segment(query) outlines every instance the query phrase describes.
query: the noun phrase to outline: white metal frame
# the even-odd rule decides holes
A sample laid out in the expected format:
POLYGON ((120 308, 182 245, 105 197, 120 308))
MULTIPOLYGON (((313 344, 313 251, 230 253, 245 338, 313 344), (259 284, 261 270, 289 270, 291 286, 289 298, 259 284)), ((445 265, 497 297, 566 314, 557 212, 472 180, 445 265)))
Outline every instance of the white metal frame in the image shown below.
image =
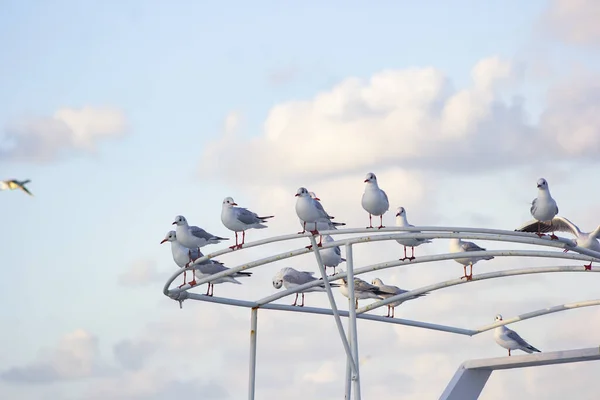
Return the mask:
MULTIPOLYGON (((382 269, 466 257, 488 256, 501 257, 538 257, 600 263, 600 253, 579 247, 571 240, 563 238, 552 240, 547 236, 542 238, 530 233, 490 229, 455 227, 387 227, 380 229, 342 229, 319 232, 324 235, 340 235, 361 234, 356 236, 325 243, 319 249, 314 235, 309 233, 285 235, 247 243, 239 250, 224 249, 205 255, 190 265, 189 269, 202 262, 228 253, 271 243, 307 238, 312 246, 310 250, 304 247, 290 250, 271 256, 245 263, 227 270, 196 281, 195 287, 219 278, 274 262, 312 252, 315 256, 320 273, 323 280, 331 308, 299 307, 272 303, 277 300, 320 283, 312 282, 253 301, 208 296, 189 292, 191 287, 188 283, 180 288, 169 288, 176 278, 185 271, 181 268, 169 278, 164 287, 163 293, 181 304, 184 300, 189 299, 242 307, 251 308, 251 331, 248 399, 253 400, 255 392, 256 346, 259 308, 265 309, 327 315, 333 315, 347 359, 345 399, 349 400, 352 393, 355 400, 361 400, 358 341, 356 319, 363 319, 471 336, 484 332, 499 326, 560 311, 583 307, 600 305, 600 300, 594 300, 562 305, 534 311, 478 328, 470 329, 440 325, 428 322, 385 317, 365 313, 379 307, 423 293, 458 285, 474 283, 481 280, 540 273, 575 272, 600 272, 597 268, 588 270, 582 265, 536 267, 484 273, 473 275, 472 280, 454 279, 429 285, 383 300, 374 302, 355 311, 354 302, 354 276, 382 269), (548 247, 571 251, 513 250, 492 250, 477 252, 440 254, 420 257, 412 261, 392 260, 355 269, 353 259, 354 245, 378 241, 389 241, 401 238, 445 239, 454 238, 495 241, 548 247), (336 246, 345 246, 346 271, 327 277, 319 250, 336 246), (339 311, 331 289, 330 282, 346 277, 349 288, 348 311, 339 311), (347 332, 343 326, 341 317, 348 317, 347 332)), ((484 380, 472 378, 468 385, 476 387, 482 382, 480 392, 488 377, 484 380)), ((479 376, 474 372, 465 376, 479 376)), ((467 400, 476 397, 461 397, 467 400)))

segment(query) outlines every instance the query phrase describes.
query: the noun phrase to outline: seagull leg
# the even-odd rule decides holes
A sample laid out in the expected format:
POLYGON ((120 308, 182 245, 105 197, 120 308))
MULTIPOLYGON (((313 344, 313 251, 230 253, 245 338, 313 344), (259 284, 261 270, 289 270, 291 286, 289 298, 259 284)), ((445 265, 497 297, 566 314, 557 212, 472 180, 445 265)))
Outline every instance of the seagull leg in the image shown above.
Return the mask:
POLYGON ((304 299, 305 295, 303 292, 301 295, 302 299, 302 303, 301 303, 300 307, 304 307, 304 299))
POLYGON ((318 224, 319 223, 315 222, 314 229, 315 230, 311 230, 310 233, 315 236, 318 235, 319 235, 319 231, 317 230, 318 224))
POLYGON ((303 231, 297 233, 300 234, 304 234, 306 231, 306 222, 303 221, 303 231))
POLYGON ((550 239, 553 240, 557 240, 559 239, 558 236, 556 236, 554 232, 550 235, 550 239))
POLYGON ((365 228, 368 229, 373 228, 372 223, 372 216, 369 212, 369 219, 370 225, 367 227, 365 228))
POLYGON ((296 306, 297 304, 298 297, 298 293, 296 293, 295 299, 293 304, 292 305, 292 306, 296 306))
POLYGON ((379 225, 378 229, 385 228, 385 226, 383 226, 382 218, 383 214, 381 215, 380 216, 380 227, 379 225))
POLYGON ((591 270, 592 268, 592 262, 588 263, 590 264, 584 265, 585 270, 591 270))
POLYGON ((355 309, 358 309, 358 299, 355 299, 355 309))
POLYGON ((402 246, 404 247, 404 256, 401 260, 400 258, 400 261, 404 261, 408 259, 406 252, 406 246, 402 246))
POLYGON ((245 245, 245 231, 242 231, 242 243, 236 246, 237 249, 241 249, 243 245, 244 243, 245 245))
POLYGON ((391 306, 387 305, 387 312, 386 317, 390 317, 390 307, 391 306))
POLYGON ((236 241, 235 245, 231 246, 229 246, 230 249, 235 250, 237 248, 238 244, 238 232, 235 232, 235 237, 236 241))
POLYGON ((411 261, 415 259, 414 252, 414 246, 411 246, 411 254, 412 252, 410 259, 409 257, 409 261, 411 261))
POLYGON ((395 312, 395 308, 393 305, 391 308, 392 313, 391 314, 391 318, 394 318, 395 312))
POLYGON ((319 238, 319 242, 317 246, 320 247, 322 247, 322 235, 320 235, 319 238))
POLYGON ((511 356, 511 351, 512 350, 508 349, 508 356, 511 356))

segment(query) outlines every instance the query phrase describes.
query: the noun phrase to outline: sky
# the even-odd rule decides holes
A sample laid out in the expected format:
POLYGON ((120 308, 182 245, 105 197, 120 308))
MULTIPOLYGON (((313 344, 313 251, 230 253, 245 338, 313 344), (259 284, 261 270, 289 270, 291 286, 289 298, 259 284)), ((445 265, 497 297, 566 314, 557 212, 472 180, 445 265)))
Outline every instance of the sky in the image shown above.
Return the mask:
MULTIPOLYGON (((316 192, 329 212, 352 227, 363 227, 369 217, 359 204, 366 173, 375 172, 392 205, 383 222, 393 226, 395 207, 404 206, 411 224, 514 229, 530 219, 529 206, 536 193, 536 179, 546 177, 561 214, 591 232, 600 222, 597 181, 600 170, 600 4, 592 0, 516 1, 493 2, 463 1, 299 2, 113 1, 105 2, 6 0, 0 2, 0 179, 31 179, 32 198, 19 191, 0 191, 3 278, 0 287, 0 339, 8 346, 0 346, 0 397, 28 400, 77 399, 160 400, 199 394, 204 399, 243 399, 247 390, 249 310, 186 300, 183 309, 162 294, 162 286, 176 269, 168 244, 159 245, 177 214, 216 235, 234 238, 220 222, 221 201, 228 196, 259 214, 275 215, 267 229, 248 231, 248 242, 299 230, 293 196, 300 185, 316 192)), ((437 398, 463 360, 506 355, 489 332, 472 337, 358 321, 363 398, 398 399, 437 398)), ((346 361, 332 318, 267 311, 259 312, 257 399, 330 399, 343 394, 346 361)), ((539 274, 447 288, 397 308, 395 316, 473 329, 492 322, 497 312, 507 317, 564 303, 595 299, 595 274, 539 274)), ((599 388, 600 363, 583 363, 493 373, 480 399, 593 399, 599 388)), ((600 311, 591 307, 520 322, 509 326, 542 351, 598 346, 600 311)), ((275 292, 270 279, 283 266, 318 271, 313 257, 307 255, 257 268, 243 285, 216 285, 216 296, 255 300, 275 292)), ((461 276, 462 267, 452 260, 362 275, 410 289, 461 276)), ((392 241, 355 247, 355 267, 398 258, 403 249, 392 241)), ((229 267, 305 245, 302 240, 240 251, 218 258, 229 267)), ((475 273, 535 266, 566 265, 564 261, 517 258, 498 258, 475 265, 475 273)), ((448 252, 447 239, 417 248, 416 256, 448 252)), ((307 294, 306 305, 328 307, 326 295, 307 294)), ((489 249, 523 248, 516 245, 476 241, 489 249)), ((336 303, 345 310, 348 301, 336 291, 336 303)), ((225 247, 224 243, 205 248, 212 251, 225 247)))

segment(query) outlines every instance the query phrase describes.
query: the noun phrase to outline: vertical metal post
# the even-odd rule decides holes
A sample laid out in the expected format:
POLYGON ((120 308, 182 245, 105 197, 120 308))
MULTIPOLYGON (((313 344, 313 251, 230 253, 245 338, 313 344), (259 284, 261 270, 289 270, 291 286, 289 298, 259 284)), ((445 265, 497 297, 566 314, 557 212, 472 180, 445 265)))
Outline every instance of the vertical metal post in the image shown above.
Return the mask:
MULTIPOLYGON (((351 400, 352 377, 352 375, 351 358, 347 356, 346 359, 346 368, 345 391, 345 395, 344 399, 347 400, 351 400)), ((352 342, 351 335, 351 329, 348 329, 348 339, 350 343, 352 342)), ((351 300, 349 300, 349 304, 351 308, 353 306, 351 300)))
POLYGON ((347 268, 347 277, 349 296, 349 316, 348 320, 349 326, 349 331, 351 350, 354 366, 355 364, 354 374, 352 377, 354 389, 354 400, 361 400, 359 364, 358 347, 358 340, 356 318, 354 282, 353 257, 352 244, 348 243, 345 247, 345 252, 347 268))
POLYGON ((257 320, 258 308, 252 308, 251 313, 251 319, 250 342, 250 354, 249 375, 249 379, 248 400, 254 400, 255 389, 256 369, 256 363, 257 341, 257 320))

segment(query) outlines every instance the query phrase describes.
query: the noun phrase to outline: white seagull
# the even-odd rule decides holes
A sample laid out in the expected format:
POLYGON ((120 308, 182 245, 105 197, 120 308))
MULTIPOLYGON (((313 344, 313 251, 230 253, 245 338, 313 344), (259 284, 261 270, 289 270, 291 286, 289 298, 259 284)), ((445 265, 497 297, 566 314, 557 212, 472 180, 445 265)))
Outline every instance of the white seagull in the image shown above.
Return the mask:
POLYGON ((361 201, 363 209, 369 213, 370 226, 366 228, 373 228, 372 223, 372 215, 380 216, 380 225, 378 229, 384 228, 382 220, 383 214, 389 210, 389 203, 388 198, 385 192, 379 188, 376 177, 374 173, 368 173, 364 181, 366 183, 365 190, 362 197, 362 201, 361 201))
POLYGON ((19 189, 31 196, 33 196, 33 194, 24 186, 28 183, 32 181, 28 180, 21 181, 13 179, 9 180, 6 180, 0 181, 0 190, 12 190, 19 189))
MULTIPOLYGON (((458 238, 450 238, 450 252, 453 253, 471 252, 478 251, 485 251, 486 249, 479 246, 472 242, 462 240, 458 238)), ((491 260, 495 257, 491 256, 485 256, 483 257, 468 257, 455 259, 455 261, 463 265, 464 269, 464 278, 467 280, 472 280, 473 270, 473 265, 481 260, 491 260), (467 275, 466 268, 469 264, 470 268, 470 274, 467 275)))
MULTIPOLYGON (((369 283, 359 278, 355 277, 354 280, 355 308, 358 308, 358 299, 375 299, 382 300, 386 294, 386 293, 380 290, 377 286, 369 284, 369 283)), ((344 296, 349 299, 350 297, 348 288, 347 279, 346 277, 342 279, 343 283, 340 287, 340 293, 344 296)))
MULTIPOLYGON (((414 254, 414 248, 422 244, 429 243, 433 242, 429 239, 397 239, 396 241, 400 244, 404 246, 404 258, 401 259, 401 261, 407 260, 411 261, 415 259, 414 254), (407 246, 411 247, 412 253, 411 257, 407 257, 406 250, 407 246)), ((407 220, 406 213, 404 207, 398 207, 396 213, 396 226, 401 227, 414 227, 414 225, 409 224, 407 220)), ((410 233, 416 233, 415 231, 410 233)))
MULTIPOLYGON (((302 234, 306 232, 306 224, 309 223, 314 224, 314 230, 310 231, 313 235, 318 235, 319 233, 317 229, 318 222, 323 221, 330 225, 332 217, 325 211, 320 203, 311 197, 307 189, 303 187, 300 187, 295 195, 297 198, 295 208, 298 217, 303 223, 303 231, 298 233, 302 234)), ((322 242, 322 238, 321 236, 318 245, 321 246, 322 242)), ((313 246, 307 246, 307 248, 311 248, 313 246)))
MULTIPOLYGON (((317 226, 316 231, 332 230, 337 230, 337 227, 346 225, 346 223, 335 222, 331 221, 335 218, 333 216, 329 216, 329 219, 325 218, 321 219, 322 220, 317 221, 317 226)), ((309 192, 310 197, 317 202, 317 206, 324 210, 322 205, 320 202, 320 198, 317 197, 314 192, 309 192)), ((304 228, 304 222, 299 218, 300 225, 304 228)))
POLYGON ((240 249, 245 242, 245 231, 248 229, 263 229, 268 227, 262 224, 268 222, 267 219, 273 218, 275 216, 267 216, 261 217, 245 208, 240 207, 236 207, 237 205, 231 197, 226 197, 223 201, 222 205, 221 220, 223 224, 226 228, 235 232, 236 245, 230 246, 231 249, 240 249), (242 231, 242 242, 238 245, 238 233, 242 231))
MULTIPOLYGON (((341 250, 339 246, 327 248, 320 250, 320 254, 322 259, 323 264, 325 268, 330 267, 334 268, 334 275, 335 273, 335 268, 342 262, 347 260, 341 257, 341 250)), ((325 235, 324 238, 325 243, 332 242, 335 240, 329 235, 325 235)))
POLYGON ((176 232, 177 240, 184 246, 190 248, 198 248, 211 244, 216 244, 224 240, 228 240, 230 239, 216 236, 209 233, 203 229, 196 226, 189 226, 185 216, 178 215, 172 224, 176 226, 176 232))
MULTIPOLYGON (((177 239, 175 231, 169 231, 165 237, 160 243, 170 242, 171 246, 172 256, 174 261, 180 268, 184 268, 192 261, 199 258, 200 253, 198 248, 191 249, 181 245, 177 239)), ((186 284, 187 269, 184 269, 184 282, 180 287, 186 284)))
MULTIPOLYGON (((313 276, 315 272, 301 271, 296 270, 293 268, 283 268, 272 278, 272 284, 275 289, 279 289, 283 286, 287 289, 294 288, 304 284, 323 279, 318 279, 313 276)), ((304 294, 308 292, 325 292, 325 285, 323 281, 319 285, 306 289, 301 292, 296 293, 295 302, 291 305, 303 307, 304 305, 304 294), (299 294, 302 294, 302 304, 297 304, 299 294)), ((339 284, 331 282, 330 287, 339 287, 339 284)))
MULTIPOLYGON (((521 350, 527 353, 540 352, 541 351, 529 344, 523 339, 514 331, 510 329, 505 326, 500 326, 495 328, 494 333, 494 338, 497 343, 502 347, 508 350, 508 355, 511 356, 511 350, 521 350)), ((495 318, 496 321, 502 321, 502 315, 498 314, 495 318)))
MULTIPOLYGON (((204 278, 209 276, 224 271, 231 269, 224 266, 225 265, 212 258, 201 263, 192 266, 195 271, 196 278, 204 278)), ((208 282, 208 289, 206 295, 209 296, 213 296, 214 292, 214 284, 228 283, 243 284, 234 278, 247 277, 252 276, 252 272, 240 271, 225 277, 222 277, 208 282)), ((199 258, 204 256, 200 250, 199 253, 199 258)), ((189 284, 193 286, 197 283, 194 281, 189 284)))
MULTIPOLYGON (((541 233, 541 224, 544 222, 549 222, 552 227, 552 219, 558 214, 559 210, 556 202, 552 197, 550 193, 548 183, 544 178, 540 178, 537 182, 538 193, 538 197, 533 200, 530 210, 531 214, 539 223, 538 230, 536 233, 539 237, 545 236, 545 234, 541 233)), ((550 237, 553 241, 559 239, 553 232, 550 237)))
MULTIPOLYGON (((600 225, 593 232, 582 232, 579 227, 566 218, 558 216, 552 219, 550 223, 545 222, 541 223, 538 221, 531 221, 525 224, 516 230, 522 232, 567 232, 576 237, 575 242, 577 246, 594 251, 600 252, 600 243, 598 239, 600 236, 600 225)), ((586 270, 591 270, 592 264, 591 262, 587 265, 585 265, 586 270)), ((568 248, 563 251, 568 253, 568 248)))
MULTIPOLYGON (((408 292, 408 290, 400 289, 399 287, 391 285, 385 285, 381 279, 377 278, 372 280, 372 284, 378 287, 380 291, 384 293, 380 296, 386 299, 390 297, 408 292)), ((386 317, 394 318, 394 311, 395 307, 399 305, 405 301, 414 299, 425 296, 427 294, 419 294, 405 300, 401 300, 396 302, 391 303, 387 305, 388 311, 386 317)))

